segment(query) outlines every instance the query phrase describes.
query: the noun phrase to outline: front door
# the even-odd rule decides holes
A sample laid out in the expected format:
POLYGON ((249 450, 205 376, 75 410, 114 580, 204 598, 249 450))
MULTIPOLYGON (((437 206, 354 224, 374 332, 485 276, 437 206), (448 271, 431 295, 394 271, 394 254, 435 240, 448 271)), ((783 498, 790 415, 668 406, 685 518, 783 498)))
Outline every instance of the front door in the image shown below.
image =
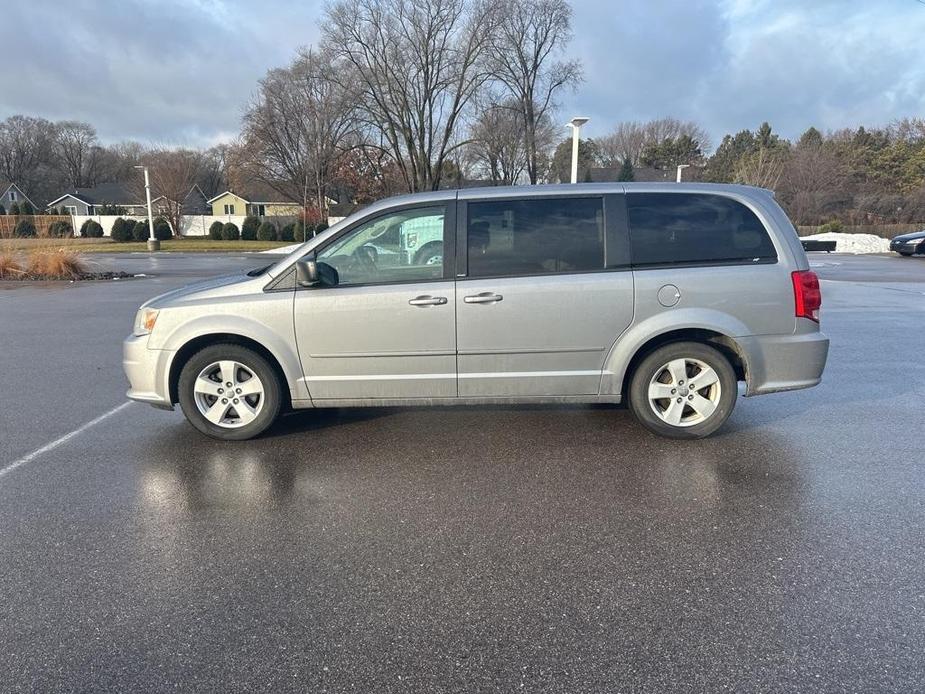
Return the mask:
POLYGON ((450 266, 453 258, 443 256, 444 241, 452 235, 451 227, 455 225, 455 202, 423 205, 392 211, 359 223, 318 250, 317 261, 334 267, 340 276, 338 286, 301 289, 295 295, 295 330, 305 381, 313 400, 435 398, 456 397, 455 291, 450 266), (430 244, 426 253, 420 252, 425 242, 430 244))
POLYGON ((565 197, 556 199, 532 199, 471 201, 466 204, 466 233, 464 275, 457 283, 457 324, 459 395, 476 397, 593 395, 599 392, 604 360, 615 340, 630 323, 633 315, 633 277, 629 269, 608 268, 605 259, 605 225, 603 197, 565 197))

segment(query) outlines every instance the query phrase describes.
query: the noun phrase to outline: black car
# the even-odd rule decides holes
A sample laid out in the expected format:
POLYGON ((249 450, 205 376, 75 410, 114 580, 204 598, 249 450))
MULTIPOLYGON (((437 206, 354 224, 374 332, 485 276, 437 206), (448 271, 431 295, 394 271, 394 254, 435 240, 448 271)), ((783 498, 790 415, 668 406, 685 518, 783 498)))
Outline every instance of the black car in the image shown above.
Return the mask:
POLYGON ((889 250, 897 252, 903 256, 910 256, 914 254, 925 254, 925 230, 909 233, 897 236, 892 239, 889 250))

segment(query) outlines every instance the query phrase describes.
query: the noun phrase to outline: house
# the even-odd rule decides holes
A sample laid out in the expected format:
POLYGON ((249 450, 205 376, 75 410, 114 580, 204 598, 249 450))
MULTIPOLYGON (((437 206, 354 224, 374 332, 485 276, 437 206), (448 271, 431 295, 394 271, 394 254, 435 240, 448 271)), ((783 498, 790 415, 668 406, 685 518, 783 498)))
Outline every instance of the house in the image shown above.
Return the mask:
POLYGON ((207 201, 212 209, 212 215, 217 216, 293 216, 298 215, 302 207, 301 203, 291 201, 276 191, 264 186, 254 186, 250 189, 238 191, 227 190, 207 201))
MULTIPOLYGON (((183 199, 181 203, 181 210, 183 215, 212 215, 212 207, 209 203, 205 195, 198 185, 194 184, 190 190, 183 199)), ((162 195, 152 200, 152 205, 155 213, 163 215, 168 214, 167 197, 162 195)))
POLYGON ((67 193, 52 201, 46 206, 47 211, 53 208, 63 208, 69 215, 89 215, 102 214, 102 207, 113 207, 120 208, 119 214, 142 216, 146 214, 146 204, 143 190, 137 191, 132 187, 122 183, 113 182, 103 184, 90 188, 79 188, 71 193, 67 193))
POLYGON ((11 206, 15 204, 21 207, 26 201, 35 208, 34 204, 16 184, 11 182, 0 181, 0 205, 2 205, 6 213, 9 213, 11 206))

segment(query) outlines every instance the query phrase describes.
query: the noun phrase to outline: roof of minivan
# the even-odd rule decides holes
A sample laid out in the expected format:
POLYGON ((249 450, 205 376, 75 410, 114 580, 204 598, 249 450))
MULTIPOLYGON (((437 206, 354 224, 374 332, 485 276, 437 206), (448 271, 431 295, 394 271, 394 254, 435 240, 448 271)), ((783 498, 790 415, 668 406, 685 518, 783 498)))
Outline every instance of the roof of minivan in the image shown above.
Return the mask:
POLYGON ((603 183, 554 184, 486 187, 456 190, 459 199, 466 199, 487 197, 532 196, 554 196, 615 193, 625 192, 734 192, 746 195, 764 194, 774 194, 766 189, 736 184, 683 182, 609 182, 603 183))
POLYGON ((773 190, 738 184, 685 182, 608 182, 603 183, 551 184, 507 186, 493 186, 459 189, 447 189, 400 195, 382 199, 370 204, 366 209, 369 210, 421 202, 447 200, 457 198, 461 200, 496 197, 531 197, 599 194, 629 192, 717 192, 738 193, 745 196, 766 195, 774 196, 773 190))

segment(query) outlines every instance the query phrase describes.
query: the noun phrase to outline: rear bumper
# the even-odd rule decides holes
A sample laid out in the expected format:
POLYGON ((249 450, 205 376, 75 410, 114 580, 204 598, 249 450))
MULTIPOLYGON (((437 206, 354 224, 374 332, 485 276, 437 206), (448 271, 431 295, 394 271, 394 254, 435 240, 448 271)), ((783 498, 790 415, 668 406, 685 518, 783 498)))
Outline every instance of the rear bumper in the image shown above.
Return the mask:
POLYGON ((166 374, 169 352, 147 348, 148 336, 139 336, 131 335, 123 341, 123 369, 128 379, 130 386, 126 396, 133 400, 150 404, 163 409, 173 409, 168 390, 166 374))
POLYGON ((817 329, 806 333, 781 336, 756 336, 736 338, 745 353, 747 363, 746 386, 746 396, 813 387, 820 382, 828 355, 829 339, 817 329))

